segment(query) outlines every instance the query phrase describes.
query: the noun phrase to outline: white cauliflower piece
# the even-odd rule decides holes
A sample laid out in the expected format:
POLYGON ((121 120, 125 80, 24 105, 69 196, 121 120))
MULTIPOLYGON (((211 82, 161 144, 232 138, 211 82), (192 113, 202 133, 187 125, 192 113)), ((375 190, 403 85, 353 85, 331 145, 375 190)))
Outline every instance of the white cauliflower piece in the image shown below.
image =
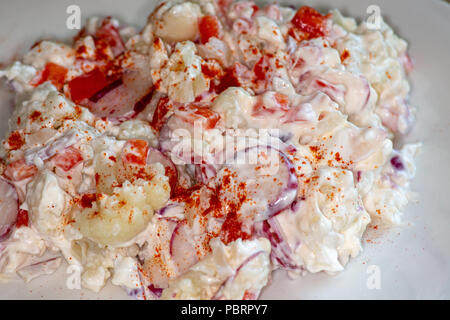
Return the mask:
POLYGON ((200 6, 194 3, 188 1, 184 2, 179 1, 171 7, 169 7, 174 2, 168 2, 159 9, 156 13, 154 23, 154 28, 156 35, 162 38, 166 41, 170 41, 177 42, 175 41, 195 40, 198 35, 198 18, 202 16, 202 14, 200 6))
POLYGON ((60 187, 56 175, 47 170, 43 170, 27 185, 27 193, 26 202, 28 206, 32 223, 41 233, 48 235, 52 235, 62 231, 64 217, 63 213, 68 209, 69 203, 69 197, 60 187))
POLYGON ((31 65, 37 69, 43 69, 47 63, 51 62, 67 68, 71 67, 74 63, 75 59, 75 53, 71 46, 61 43, 57 43, 49 41, 42 41, 34 47, 28 52, 24 56, 23 60, 25 64, 31 65))
POLYGON ((202 58, 195 54, 197 50, 193 42, 187 41, 178 43, 168 61, 163 69, 152 69, 152 76, 154 83, 158 85, 158 89, 166 94, 174 101, 185 103, 193 102, 196 96, 209 89, 209 80, 204 77, 202 71, 202 58))
POLYGON ((35 68, 31 66, 23 64, 18 61, 16 61, 4 70, 0 70, 0 77, 6 77, 9 81, 13 81, 20 86, 20 89, 25 90, 29 90, 33 88, 29 83, 35 77, 37 72, 35 68))
POLYGON ((170 187, 168 183, 168 179, 163 173, 164 171, 161 165, 157 164, 152 167, 154 176, 152 180, 148 181, 139 178, 132 183, 125 181, 121 187, 114 187, 112 195, 104 194, 97 194, 96 202, 92 203, 92 208, 86 208, 80 213, 75 216, 76 223, 81 233, 86 237, 101 244, 108 245, 119 245, 128 241, 144 230, 151 219, 155 210, 159 209, 168 201, 170 192, 170 187))
POLYGON ((119 127, 119 131, 117 137, 117 138, 121 140, 140 139, 145 140, 153 147, 157 147, 158 141, 150 125, 145 121, 134 119, 123 122, 119 127))
POLYGON ((236 87, 232 87, 227 89, 218 96, 214 101, 212 108, 215 111, 221 114, 222 117, 225 121, 227 127, 232 128, 247 128, 248 124, 246 117, 247 118, 251 116, 252 109, 256 101, 256 98, 243 89, 236 87))

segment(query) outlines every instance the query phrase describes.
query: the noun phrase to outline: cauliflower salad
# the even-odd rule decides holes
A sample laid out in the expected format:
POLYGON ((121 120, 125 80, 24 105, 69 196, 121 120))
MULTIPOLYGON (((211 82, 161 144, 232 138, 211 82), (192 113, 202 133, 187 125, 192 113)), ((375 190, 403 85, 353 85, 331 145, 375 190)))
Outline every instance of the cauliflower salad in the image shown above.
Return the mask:
POLYGON ((397 143, 409 132, 414 120, 414 109, 408 101, 410 87, 406 76, 413 66, 405 43, 383 20, 377 30, 342 15, 337 9, 323 14, 310 7, 257 6, 253 1, 211 0, 170 0, 159 3, 140 32, 111 17, 92 17, 70 43, 38 41, 22 58, 0 71, 15 93, 15 106, 0 148, 0 280, 20 278, 27 282, 42 275, 51 274, 64 264, 79 267, 82 287, 98 292, 109 282, 122 288, 131 296, 143 299, 257 299, 262 289, 270 283, 272 270, 283 269, 292 277, 323 271, 332 274, 343 270, 348 260, 362 252, 362 236, 370 223, 387 226, 401 223, 402 211, 412 196, 408 186, 415 173, 414 159, 421 145, 397 143))

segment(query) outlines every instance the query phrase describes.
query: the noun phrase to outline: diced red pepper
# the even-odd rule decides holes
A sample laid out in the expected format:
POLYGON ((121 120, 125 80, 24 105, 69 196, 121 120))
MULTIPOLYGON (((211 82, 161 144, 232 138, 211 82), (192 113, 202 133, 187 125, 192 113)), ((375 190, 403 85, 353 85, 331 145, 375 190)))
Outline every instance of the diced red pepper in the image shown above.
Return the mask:
POLYGON ((265 80, 268 76, 271 70, 271 64, 270 66, 269 56, 265 55, 259 59, 256 63, 253 68, 254 75, 256 80, 265 80))
POLYGON ((165 120, 165 117, 169 111, 173 110, 173 106, 168 97, 162 97, 158 102, 151 121, 150 124, 156 131, 159 131, 163 125, 165 120))
POLYGON ((37 169, 35 165, 30 165, 26 164, 25 160, 21 159, 10 163, 11 164, 8 164, 4 172, 4 176, 8 179, 12 181, 20 181, 33 176, 37 173, 37 169))
POLYGON ((148 142, 144 140, 138 139, 131 139, 133 140, 128 140, 123 148, 122 155, 122 161, 125 163, 138 165, 142 165, 142 166, 146 165, 149 148, 148 142))
POLYGON ((304 33, 305 39, 310 39, 325 36, 328 32, 327 25, 327 21, 331 16, 332 14, 322 15, 314 9, 308 6, 302 6, 297 12, 291 21, 293 26, 298 30, 304 33))
POLYGON ((40 72, 36 78, 32 80, 31 85, 37 86, 47 81, 51 81, 52 84, 59 90, 61 90, 64 84, 65 79, 68 69, 55 63, 50 62, 46 64, 44 69, 40 72))
POLYGON ((198 25, 200 34, 200 40, 202 44, 204 44, 208 42, 208 41, 211 37, 215 37, 219 39, 222 37, 223 33, 222 27, 220 22, 217 16, 211 16, 207 15, 200 18, 199 19, 198 25))
POLYGON ((215 127, 217 123, 220 119, 220 115, 217 113, 206 107, 188 106, 190 107, 183 107, 178 110, 182 111, 176 115, 192 125, 195 123, 199 123, 203 129, 211 129, 215 127))
POLYGON ((96 69, 75 78, 69 82, 69 89, 71 98, 75 103, 79 103, 83 100, 92 96, 108 85, 107 79, 104 73, 97 68, 96 69))
POLYGON ((70 146, 66 148, 61 152, 55 155, 52 159, 53 163, 65 171, 68 171, 74 167, 83 160, 83 158, 81 152, 77 149, 71 146, 70 146))
POLYGON ((28 212, 27 210, 19 209, 16 222, 16 227, 19 228, 23 226, 28 227, 29 223, 29 217, 28 212))

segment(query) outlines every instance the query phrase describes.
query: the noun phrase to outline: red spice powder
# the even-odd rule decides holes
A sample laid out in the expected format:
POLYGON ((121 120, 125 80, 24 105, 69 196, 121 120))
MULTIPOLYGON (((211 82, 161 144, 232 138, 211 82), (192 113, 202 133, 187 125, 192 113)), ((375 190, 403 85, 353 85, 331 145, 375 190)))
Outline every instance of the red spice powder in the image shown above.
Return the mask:
POLYGON ((10 149, 13 150, 17 150, 21 148, 25 143, 25 141, 21 134, 17 131, 13 131, 9 137, 7 141, 10 149))
POLYGON ((83 208, 92 208, 92 203, 96 201, 97 197, 96 194, 84 194, 81 198, 80 203, 83 208))
POLYGON ((343 62, 348 58, 350 57, 350 54, 348 50, 346 49, 345 48, 340 57, 341 58, 341 62, 343 62))

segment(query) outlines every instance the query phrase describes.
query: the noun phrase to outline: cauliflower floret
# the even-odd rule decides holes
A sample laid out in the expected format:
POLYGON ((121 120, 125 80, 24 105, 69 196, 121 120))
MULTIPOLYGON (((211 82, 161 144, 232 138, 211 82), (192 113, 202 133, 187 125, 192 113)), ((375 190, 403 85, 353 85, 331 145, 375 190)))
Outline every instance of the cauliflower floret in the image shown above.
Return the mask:
POLYGON ((47 170, 43 170, 27 186, 27 193, 26 202, 30 211, 30 217, 33 225, 42 233, 48 235, 52 235, 62 231, 64 215, 63 214, 69 206, 69 197, 60 187, 56 175, 47 170))
POLYGON ((53 129, 64 128, 69 127, 74 119, 88 122, 93 122, 93 116, 87 108, 77 106, 63 94, 58 91, 51 83, 44 83, 38 87, 32 92, 31 96, 24 100, 18 102, 11 118, 9 124, 11 130, 17 129, 21 129, 28 133, 36 133, 44 129, 53 129))
POLYGON ((149 182, 140 178, 132 182, 125 181, 121 187, 115 187, 111 195, 105 194, 97 194, 96 202, 92 203, 92 207, 84 209, 74 217, 81 233, 86 237, 101 244, 108 245, 119 245, 128 241, 144 230, 153 215, 154 211, 160 208, 168 201, 170 192, 170 187, 168 183, 168 178, 163 174, 164 170, 161 164, 157 164, 148 167, 153 172, 153 177, 149 182))
POLYGON ((200 6, 191 2, 179 2, 171 7, 169 7, 172 3, 168 2, 160 8, 156 13, 154 23, 154 28, 156 35, 162 38, 166 41, 176 41, 195 40, 198 35, 198 18, 202 16, 202 14, 200 6))
POLYGON ((20 86, 16 89, 29 90, 33 88, 29 83, 36 75, 36 70, 34 67, 23 64, 18 61, 16 61, 4 70, 0 70, 0 77, 6 77, 9 81, 13 81, 20 86))
POLYGON ((140 281, 138 271, 138 265, 137 261, 133 258, 129 257, 125 257, 119 256, 114 263, 114 274, 112 280, 112 284, 120 286, 124 286, 130 289, 135 289, 140 286, 140 281))
POLYGON ((167 93, 172 100, 182 103, 186 103, 193 102, 196 96, 209 89, 209 80, 204 77, 202 71, 202 58, 195 54, 197 50, 194 43, 187 41, 178 43, 177 44, 173 53, 170 57, 163 69, 152 69, 152 78, 154 83, 158 85, 160 91, 167 93))
POLYGON ((47 41, 42 41, 25 54, 23 60, 25 64, 29 64, 38 69, 44 68, 47 63, 50 62, 63 66, 67 68, 73 66, 75 59, 75 53, 71 46, 62 43, 58 43, 47 41))
POLYGON ((80 250, 80 255, 83 271, 81 275, 81 282, 82 286, 98 293, 104 286, 111 275, 110 269, 114 267, 114 261, 117 254, 117 250, 112 248, 100 246, 97 244, 85 239, 75 242, 80 250))
POLYGON ((225 121, 227 127, 232 128, 247 128, 248 124, 246 118, 250 116, 253 107, 256 101, 256 98, 250 95, 248 92, 241 88, 236 87, 232 87, 227 89, 218 96, 214 101, 212 108, 215 111, 220 113, 222 117, 225 121))
POLYGON ((150 146, 157 147, 158 141, 150 125, 145 121, 134 119, 123 122, 119 127, 119 131, 116 137, 121 140, 142 139, 148 141, 150 146))
POLYGON ((315 184, 310 186, 307 191, 305 204, 301 206, 296 217, 296 225, 301 234, 301 244, 296 251, 295 254, 300 256, 309 272, 318 272, 322 271, 333 272, 342 271, 350 256, 355 257, 362 249, 360 240, 370 220, 370 216, 365 210, 354 183, 353 175, 350 171, 331 168, 321 168, 317 173, 317 180, 315 184))
POLYGON ((257 296, 262 288, 267 284, 271 269, 269 256, 271 247, 269 242, 266 238, 261 238, 249 241, 243 241, 239 239, 227 245, 224 244, 217 238, 210 241, 212 253, 192 267, 189 272, 172 282, 168 288, 163 291, 161 299, 209 299, 214 298, 235 299, 242 299, 245 294, 253 294, 257 296))

